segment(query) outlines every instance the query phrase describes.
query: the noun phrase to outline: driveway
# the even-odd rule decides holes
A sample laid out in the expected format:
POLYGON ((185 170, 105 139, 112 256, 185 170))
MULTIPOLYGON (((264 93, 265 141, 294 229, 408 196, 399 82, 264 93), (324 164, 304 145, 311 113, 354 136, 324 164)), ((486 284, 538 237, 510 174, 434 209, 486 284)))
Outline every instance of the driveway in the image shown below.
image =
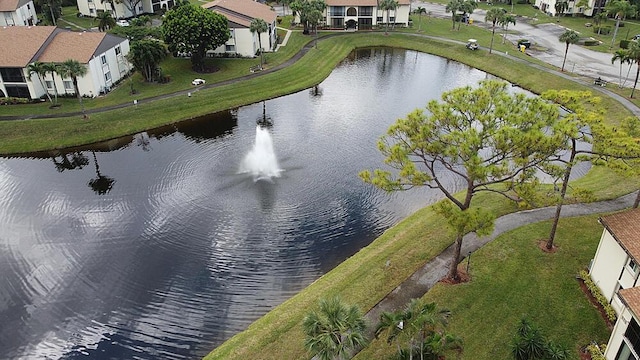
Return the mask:
MULTIPOLYGON (((565 43, 558 40, 560 35, 567 29, 554 23, 549 23, 534 25, 529 24, 526 18, 519 17, 514 25, 509 26, 509 34, 507 34, 507 40, 514 44, 514 51, 516 51, 515 44, 518 40, 524 38, 530 40, 534 46, 527 50, 528 54, 542 61, 561 68, 566 47, 565 43)), ((620 63, 611 64, 612 55, 591 50, 586 47, 575 45, 570 45, 565 65, 565 72, 570 72, 594 79, 599 77, 613 84, 619 83, 620 63)), ((431 16, 450 19, 452 14, 445 12, 445 6, 441 4, 429 3, 416 0, 412 0, 412 9, 420 6, 431 12, 431 16)), ((476 9, 471 16, 475 25, 488 28, 490 24, 485 23, 484 19, 486 14, 486 10, 476 9)), ((589 36, 590 27, 582 29, 572 29, 585 36, 589 36)), ((633 76, 636 70, 632 69, 631 78, 624 86, 633 87, 633 76)), ((623 78, 627 72, 632 65, 623 65, 623 78)), ((496 31, 496 41, 502 36, 502 32, 496 31)), ((479 44, 483 47, 489 44, 479 44)))

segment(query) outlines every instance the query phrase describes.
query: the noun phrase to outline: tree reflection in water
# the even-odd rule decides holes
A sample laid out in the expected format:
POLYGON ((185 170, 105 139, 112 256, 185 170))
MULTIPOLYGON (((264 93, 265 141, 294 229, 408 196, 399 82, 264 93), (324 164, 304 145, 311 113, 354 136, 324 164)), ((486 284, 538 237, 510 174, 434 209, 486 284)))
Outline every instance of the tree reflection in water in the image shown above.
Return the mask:
POLYGON ((92 151, 93 156, 95 165, 96 173, 96 178, 89 180, 88 185, 96 194, 103 195, 108 193, 112 189, 115 182, 115 179, 109 177, 101 174, 99 168, 95 151, 92 151))

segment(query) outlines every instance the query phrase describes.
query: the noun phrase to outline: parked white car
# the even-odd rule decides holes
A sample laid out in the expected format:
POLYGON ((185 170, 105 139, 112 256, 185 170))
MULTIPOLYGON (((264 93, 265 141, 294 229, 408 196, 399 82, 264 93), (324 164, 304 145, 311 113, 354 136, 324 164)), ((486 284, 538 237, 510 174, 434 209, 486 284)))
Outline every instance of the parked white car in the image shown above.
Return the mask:
POLYGON ((192 81, 192 85, 201 85, 205 84, 206 81, 203 79, 197 78, 192 81))
POLYGON ((130 25, 129 22, 129 21, 122 19, 117 21, 116 20, 116 24, 119 26, 121 26, 126 27, 130 25))

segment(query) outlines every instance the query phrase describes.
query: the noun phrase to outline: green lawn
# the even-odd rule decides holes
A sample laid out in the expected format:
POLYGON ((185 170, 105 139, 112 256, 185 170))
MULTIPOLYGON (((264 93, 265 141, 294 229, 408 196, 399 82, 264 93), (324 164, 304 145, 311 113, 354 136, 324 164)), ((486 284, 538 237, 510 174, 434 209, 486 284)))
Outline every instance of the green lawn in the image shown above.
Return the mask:
MULTIPOLYGON (((464 339, 464 350, 463 359, 488 360, 511 358, 509 345, 519 321, 524 315, 541 327, 548 338, 569 348, 571 352, 571 359, 579 359, 577 351, 591 342, 606 343, 610 335, 605 322, 580 289, 576 274, 588 265, 595 253, 602 229, 595 215, 576 218, 562 219, 556 241, 559 250, 553 254, 544 253, 537 246, 537 241, 548 235, 551 224, 547 222, 528 225, 505 234, 472 254, 470 264, 471 281, 465 284, 453 285, 438 284, 423 297, 428 301, 433 301, 452 310, 452 315, 449 330, 464 339)), ((379 339, 354 359, 385 359, 396 350, 379 339)))
MULTIPOLYGON (((441 218, 434 213, 431 206, 420 210, 387 231, 372 243, 303 290, 249 326, 247 330, 235 336, 210 353, 205 359, 296 359, 305 358, 301 325, 303 317, 316 303, 318 299, 338 294, 347 302, 358 305, 366 313, 387 294, 425 263, 453 242, 453 237, 443 231, 441 218)), ((526 311, 536 316, 535 321, 545 328, 550 336, 571 329, 581 335, 573 342, 565 343, 572 347, 586 344, 590 337, 599 341, 608 334, 606 328, 600 328, 594 309, 569 303, 581 297, 572 290, 566 290, 571 296, 567 304, 560 304, 564 293, 549 293, 527 294, 528 303, 524 301, 515 301, 512 310, 516 319, 526 311), (534 295, 537 302, 554 306, 573 306, 571 315, 591 319, 584 333, 561 322, 551 330, 547 322, 537 319, 538 306, 530 304, 534 295)), ((595 222, 590 226, 576 226, 585 231, 585 244, 573 239, 571 222, 563 221, 558 239, 559 250, 556 254, 539 256, 534 245, 521 249, 519 243, 513 243, 514 251, 528 251, 533 254, 534 263, 524 262, 517 271, 502 264, 515 277, 521 272, 544 279, 566 276, 574 277, 580 267, 586 266, 595 249, 601 231, 595 222), (550 266, 547 261, 553 261, 556 265, 550 266)), ((597 167, 588 174, 594 180, 581 182, 579 187, 594 191, 598 198, 614 198, 637 189, 637 179, 624 178, 604 169, 597 167), (602 185, 606 180, 609 190, 601 191, 602 185)), ((496 194, 480 193, 473 201, 498 216, 519 210, 496 194)), ((372 348, 365 351, 357 359, 381 359, 382 357, 367 354, 389 353, 394 351, 392 347, 388 349, 381 343, 375 343, 372 348)), ((454 327, 455 331, 464 336, 467 343, 481 343, 486 341, 483 332, 473 332, 466 334, 454 327)), ((493 250, 482 250, 473 255, 472 266, 474 279, 478 279, 482 263, 481 254, 493 250)), ((545 223, 540 231, 521 233, 523 241, 542 239, 549 228, 545 223)), ((466 317, 447 300, 437 302, 454 310, 454 320, 466 317)), ((487 311, 496 314, 494 321, 501 321, 500 312, 507 305, 501 304, 499 309, 487 311)), ((492 295, 481 300, 488 303, 509 300, 499 297, 492 299, 492 295)), ((469 315, 469 322, 485 322, 485 318, 474 313, 474 319, 469 315)), ((555 292, 556 286, 569 289, 572 285, 568 283, 563 285, 548 285, 555 292)), ((507 334, 517 323, 505 323, 504 327, 507 334)), ((458 301, 477 301, 480 296, 472 294, 469 300, 462 299, 458 301)), ((499 348, 500 344, 491 343, 484 346, 499 348)), ((483 354, 479 352, 468 350, 467 355, 483 354)), ((567 337, 557 338, 563 343, 567 337)), ((500 293, 492 289, 489 294, 500 293)), ((506 235, 507 240, 516 235, 506 235)), ((501 263, 495 263, 499 270, 501 263)), ((573 278, 573 286, 578 285, 573 278)), ((486 286, 487 281, 478 286, 486 286)), ((558 307, 558 312, 566 308, 558 307)))

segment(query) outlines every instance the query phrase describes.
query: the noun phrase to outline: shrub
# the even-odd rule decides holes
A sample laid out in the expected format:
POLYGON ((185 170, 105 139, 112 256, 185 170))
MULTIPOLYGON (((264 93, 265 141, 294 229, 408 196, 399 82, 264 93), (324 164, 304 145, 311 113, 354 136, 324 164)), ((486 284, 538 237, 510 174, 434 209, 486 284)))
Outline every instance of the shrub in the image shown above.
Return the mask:
POLYGON ((561 345, 555 343, 547 339, 543 334, 540 328, 526 318, 522 318, 518 327, 511 346, 514 360, 525 360, 546 359, 563 360, 568 358, 569 352, 567 348, 561 345))
POLYGON ((606 350, 606 345, 602 344, 598 346, 598 345, 594 343, 587 346, 587 350, 590 354, 592 360, 606 360, 606 359, 604 355, 604 351, 606 350))
POLYGON ((608 35, 611 31, 611 27, 609 26, 595 26, 594 25, 593 30, 594 33, 598 33, 602 35, 608 35))
POLYGON ((596 46, 600 44, 601 43, 597 40, 585 40, 584 43, 585 46, 596 46))
POLYGON ((630 41, 631 40, 627 40, 623 39, 624 40, 621 40, 619 45, 620 47, 620 48, 624 49, 628 49, 630 41))
POLYGON ((605 312, 608 319, 613 323, 615 323, 617 316, 616 312, 597 286, 591 278, 589 274, 586 270, 582 270, 579 274, 580 278, 582 279, 589 290, 594 297, 603 308, 605 312))

